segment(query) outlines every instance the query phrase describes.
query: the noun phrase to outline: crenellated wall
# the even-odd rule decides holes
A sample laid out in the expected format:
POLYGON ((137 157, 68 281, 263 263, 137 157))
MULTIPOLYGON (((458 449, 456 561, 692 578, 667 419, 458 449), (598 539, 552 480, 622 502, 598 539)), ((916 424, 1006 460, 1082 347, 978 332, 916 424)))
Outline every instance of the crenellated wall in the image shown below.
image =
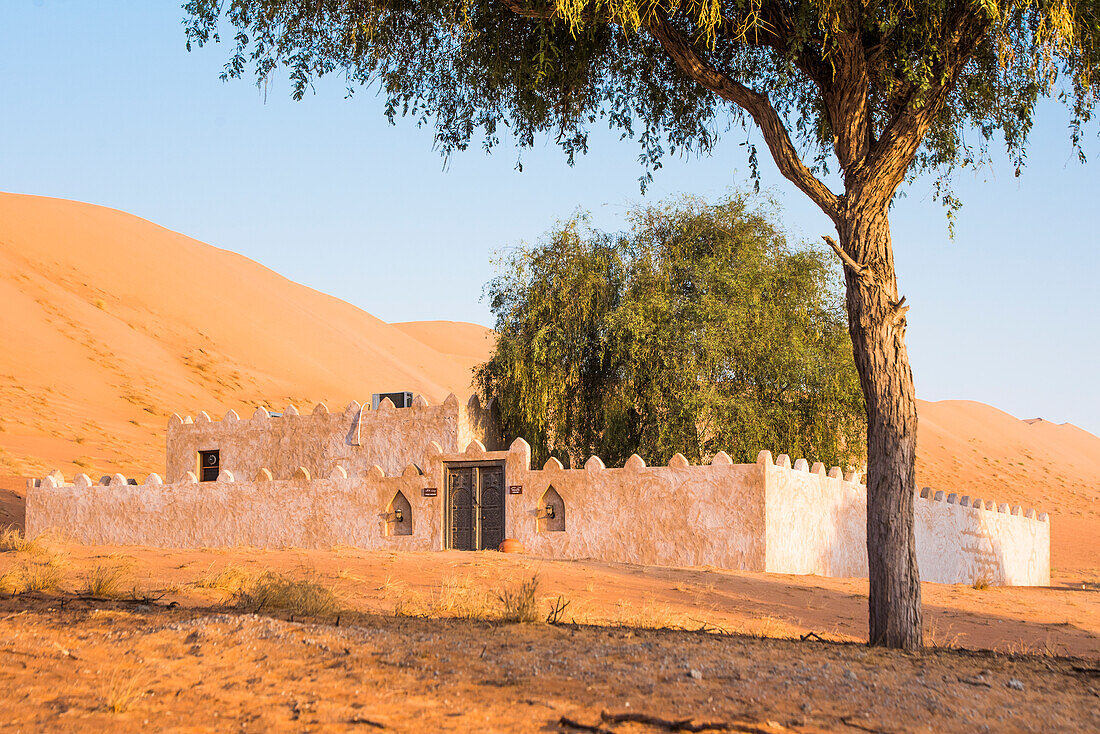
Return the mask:
MULTIPOLYGON (((320 406, 311 416, 272 417, 257 412, 251 427, 229 418, 219 423, 173 421, 169 443, 189 457, 215 439, 221 442, 223 471, 218 481, 197 483, 194 472, 176 456, 178 480, 165 484, 154 474, 139 486, 116 474, 94 485, 84 474, 68 485, 57 471, 27 490, 27 534, 56 529, 80 542, 176 547, 253 545, 322 548, 342 543, 367 548, 438 550, 444 546, 447 466, 496 463, 505 466, 507 537, 518 539, 533 556, 673 566, 707 566, 754 571, 831 576, 866 576, 866 490, 856 474, 788 458, 762 451, 754 464, 735 464, 721 451, 708 466, 692 466, 678 453, 664 466, 649 467, 635 455, 621 468, 609 468, 594 456, 581 469, 567 470, 553 458, 538 470, 530 466, 530 447, 520 438, 507 450, 489 450, 481 440, 470 439, 461 453, 453 436, 445 443, 429 437, 448 429, 460 435, 492 431, 492 413, 473 402, 463 407, 450 397, 442 406, 362 411, 355 403, 341 414, 331 415, 320 406), (368 456, 392 449, 413 458, 400 467, 362 466, 368 456), (394 507, 408 508, 407 525, 397 523, 394 507), (321 477, 305 462, 293 467, 291 457, 312 460, 321 477), (259 462, 277 458, 276 470, 259 462), (402 421, 421 422, 417 431, 402 421)), ((1049 585, 1049 517, 1031 511, 927 490, 915 499, 915 535, 922 579, 941 583, 1049 585)))
POLYGON ((85 544, 125 544, 168 547, 225 547, 238 546, 328 548, 338 544, 404 550, 441 549, 438 505, 420 494, 427 481, 415 466, 396 477, 386 477, 378 466, 363 474, 349 477, 341 467, 325 478, 311 478, 303 468, 284 480, 267 479, 268 470, 261 470, 256 480, 238 481, 228 472, 217 482, 198 483, 193 477, 166 485, 154 473, 141 485, 130 484, 118 474, 105 486, 92 483, 86 475, 78 475, 72 484, 58 486, 51 477, 27 493, 27 534, 32 535, 51 529, 85 544), (410 535, 399 534, 391 506, 399 491, 412 507, 410 535))
POLYGON ((412 407, 397 409, 389 399, 382 400, 377 410, 353 401, 342 412, 330 412, 322 402, 304 416, 292 404, 276 417, 260 406, 248 420, 242 420, 235 411, 229 411, 221 421, 212 421, 204 411, 195 419, 173 415, 168 424, 166 476, 169 482, 182 481, 189 472, 197 472, 198 451, 219 449, 221 468, 241 477, 253 478, 260 468, 267 468, 276 479, 286 479, 299 467, 304 467, 314 476, 326 476, 338 465, 357 473, 378 464, 388 474, 400 473, 410 462, 422 467, 428 458, 422 452, 432 440, 448 451, 456 452, 475 439, 492 448, 502 448, 494 407, 482 407, 476 395, 462 405, 452 393, 441 405, 430 405, 422 396, 415 397, 412 407))
MULTIPOLYGON (((1015 508, 925 489, 915 499, 914 531, 921 579, 941 583, 975 583, 981 581, 993 585, 1050 585, 1050 516, 1015 508)), ((767 571, 857 578, 867 575, 866 524, 867 493, 855 472, 842 477, 840 468, 826 469, 820 462, 811 466, 802 458, 792 467, 789 458, 783 454, 773 462, 770 452, 763 451, 758 458, 767 474, 767 571)))
MULTIPOLYGON (((582 469, 567 470, 555 459, 550 459, 541 470, 527 470, 526 455, 512 458, 507 483, 522 486, 523 495, 508 495, 508 535, 517 539, 534 555, 566 559, 593 558, 608 561, 671 566, 709 566, 764 571, 764 486, 758 465, 736 465, 722 452, 709 465, 691 466, 679 453, 664 467, 650 467, 636 454, 621 468, 607 468, 598 457, 590 458, 582 469), (545 494, 552 488, 564 505, 564 531, 540 529, 540 518, 546 518, 545 494)), ((525 442, 508 453, 527 451, 525 442)))
POLYGON ((960 583, 984 582, 993 585, 1025 585, 1048 586, 1050 582, 1050 522, 1048 514, 992 501, 962 497, 925 488, 915 500, 918 565, 924 578, 927 571, 934 578, 950 579, 960 583))
POLYGON ((774 572, 846 577, 867 575, 867 559, 865 543, 865 489, 854 472, 844 477, 839 467, 834 467, 827 472, 821 462, 809 467, 805 459, 797 460, 793 469, 788 455, 780 455, 774 464, 770 452, 762 451, 756 460, 766 478, 766 507, 767 529, 766 570, 774 572))

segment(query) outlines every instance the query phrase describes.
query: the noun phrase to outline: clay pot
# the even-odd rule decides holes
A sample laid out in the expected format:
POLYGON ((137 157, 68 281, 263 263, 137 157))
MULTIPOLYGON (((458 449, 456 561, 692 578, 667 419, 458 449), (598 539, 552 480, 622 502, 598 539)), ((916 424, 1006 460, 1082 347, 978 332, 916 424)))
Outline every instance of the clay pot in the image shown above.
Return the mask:
POLYGON ((498 551, 506 553, 525 553, 526 551, 522 543, 518 540, 514 538, 506 538, 499 546, 498 551))

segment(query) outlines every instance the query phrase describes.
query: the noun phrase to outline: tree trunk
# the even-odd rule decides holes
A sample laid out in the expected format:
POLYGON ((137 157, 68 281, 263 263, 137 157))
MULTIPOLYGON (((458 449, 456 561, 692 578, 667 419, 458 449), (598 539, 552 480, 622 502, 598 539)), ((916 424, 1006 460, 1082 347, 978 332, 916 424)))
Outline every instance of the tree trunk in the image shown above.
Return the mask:
POLYGON ((866 403, 868 460, 867 483, 867 545, 869 568, 869 644, 913 650, 922 647, 921 594, 916 557, 914 526, 915 462, 917 419, 912 375, 904 340, 906 307, 899 302, 886 205, 848 206, 838 227, 841 248, 857 262, 868 266, 861 273, 845 267, 847 312, 856 365, 866 403))

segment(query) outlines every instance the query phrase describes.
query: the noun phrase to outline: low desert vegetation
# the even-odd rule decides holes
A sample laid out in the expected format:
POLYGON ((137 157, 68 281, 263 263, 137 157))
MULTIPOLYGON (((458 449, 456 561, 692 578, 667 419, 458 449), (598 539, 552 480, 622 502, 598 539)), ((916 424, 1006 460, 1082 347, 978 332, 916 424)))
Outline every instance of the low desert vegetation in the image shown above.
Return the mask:
POLYGON ((64 561, 61 556, 55 555, 44 561, 27 561, 12 569, 0 575, 0 592, 15 595, 34 592, 49 591, 60 587, 64 579, 64 561))
POLYGON ((80 590, 84 595, 98 599, 114 599, 121 598, 125 594, 127 575, 126 569, 119 565, 98 564, 85 574, 83 585, 80 590))
POLYGON ((12 526, 8 526, 0 530, 0 552, 12 552, 41 553, 46 551, 45 545, 40 537, 27 538, 19 528, 12 526))
POLYGON ((438 590, 430 595, 425 616, 440 617, 454 617, 470 619, 486 619, 493 616, 487 592, 481 590, 471 577, 446 576, 441 582, 438 590))
POLYGON ((258 574, 240 565, 230 564, 216 571, 212 567, 193 582, 194 586, 200 588, 218 590, 235 596, 256 579, 258 574))
POLYGON ((504 587, 496 593, 496 597, 500 604, 500 617, 502 621, 514 623, 531 623, 542 621, 539 611, 538 597, 537 596, 540 584, 539 578, 537 574, 516 584, 504 587))
POLYGON ((112 713, 121 714, 130 710, 133 706, 143 695, 148 676, 143 671, 117 670, 106 681, 102 696, 104 709, 112 713))
POLYGON ((933 648, 954 649, 960 647, 964 634, 953 631, 952 626, 948 625, 944 630, 935 620, 931 620, 925 628, 923 632, 924 644, 933 648))
POLYGON ((58 588, 64 580, 63 565, 52 557, 48 562, 40 563, 27 563, 22 566, 21 571, 24 592, 47 591, 58 588))
POLYGON ((402 583, 388 581, 381 590, 393 592, 396 597, 394 605, 394 615, 401 617, 442 617, 468 619, 496 619, 498 615, 487 592, 478 588, 478 584, 469 576, 448 575, 443 578, 438 587, 433 589, 426 594, 407 589, 402 583))
POLYGON ((539 594, 541 583, 536 573, 531 576, 512 581, 494 591, 490 591, 469 576, 446 576, 437 587, 425 594, 412 591, 397 583, 388 583, 382 588, 395 596, 394 615, 401 617, 448 618, 527 624, 546 622, 552 624, 565 623, 565 612, 571 605, 570 600, 561 595, 543 598, 539 594))
POLYGON ((19 564, 0 575, 0 592, 14 595, 39 591, 48 591, 58 588, 64 580, 65 559, 63 554, 51 551, 42 535, 27 538, 21 530, 12 525, 0 530, 0 552, 16 554, 16 558, 24 558, 19 564))
POLYGON ((333 589, 319 582, 315 573, 307 572, 304 576, 296 577, 271 571, 267 571, 245 583, 235 595, 235 604, 239 609, 255 613, 262 612, 285 612, 296 616, 317 617, 334 614, 340 611, 339 601, 333 589))

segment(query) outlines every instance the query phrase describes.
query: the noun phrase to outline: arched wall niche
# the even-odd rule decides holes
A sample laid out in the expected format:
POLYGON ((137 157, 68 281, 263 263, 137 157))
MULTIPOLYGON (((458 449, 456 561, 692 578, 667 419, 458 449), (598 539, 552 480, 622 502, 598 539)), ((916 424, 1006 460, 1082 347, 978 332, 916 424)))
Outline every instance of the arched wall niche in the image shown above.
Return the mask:
POLYGON ((538 532, 564 532, 566 528, 566 512, 565 503, 555 488, 551 484, 539 500, 538 513, 538 532))
POLYGON ((386 535, 392 536, 413 535, 413 521, 411 505, 402 492, 398 490, 386 509, 386 535))

